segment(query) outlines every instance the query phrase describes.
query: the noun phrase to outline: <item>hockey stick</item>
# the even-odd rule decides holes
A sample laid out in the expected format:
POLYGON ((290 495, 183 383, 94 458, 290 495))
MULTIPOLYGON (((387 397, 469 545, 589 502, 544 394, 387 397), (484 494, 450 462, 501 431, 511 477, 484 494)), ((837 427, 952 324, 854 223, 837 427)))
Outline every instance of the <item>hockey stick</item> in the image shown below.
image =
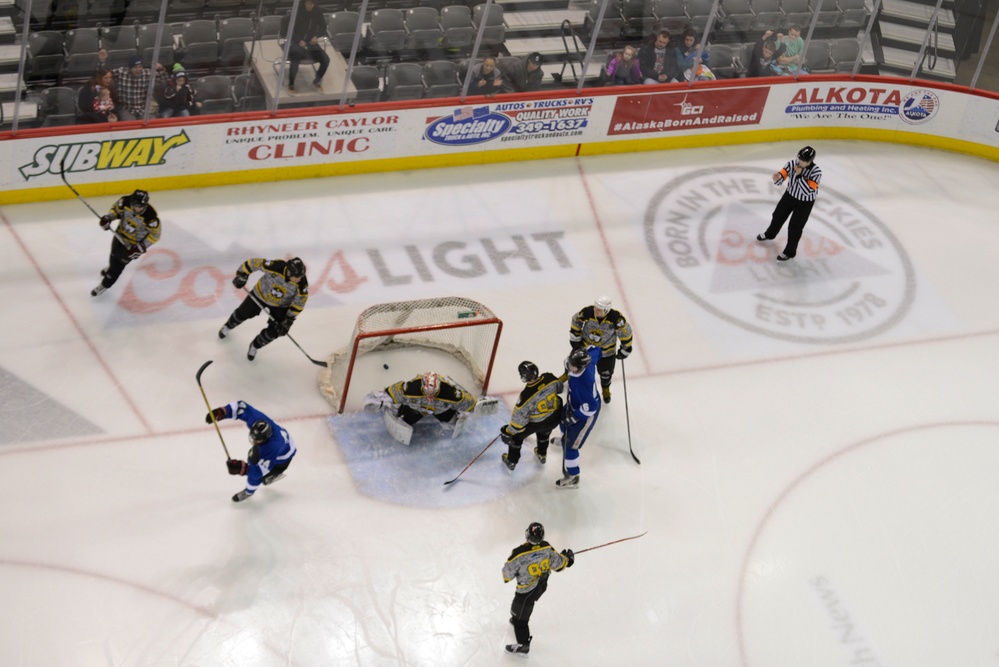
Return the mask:
POLYGON ((228 461, 233 457, 230 456, 221 433, 217 422, 215 418, 213 409, 207 398, 201 383, 201 375, 208 366, 213 363, 211 359, 202 365, 196 374, 196 380, 214 425, 226 455, 228 461))
POLYGON ((629 450, 632 457, 637 464, 641 465, 641 462, 634 452, 630 428, 630 414, 628 404, 627 386, 625 369, 624 358, 621 361, 621 368, 625 405, 627 430, 629 446, 629 450))
POLYGON ((63 181, 83 204, 96 216, 100 219, 102 217, 79 193, 68 181, 65 175, 65 156, 60 165, 60 174, 63 181))
MULTIPOLYGON (((285 335, 303 354, 309 361, 318 366, 328 368, 328 364, 327 362, 314 359, 309 355, 305 351, 289 333, 285 333, 285 335)), ((277 323, 277 320, 274 319, 268 307, 260 302, 253 294, 251 291, 243 287, 242 289, 256 302, 267 315, 271 321, 277 323)))
POLYGON ((483 450, 456 476, 452 479, 443 483, 446 486, 453 483, 458 480, 458 478, 474 464, 476 460, 482 456, 496 441, 500 436, 498 434, 493 440, 489 442, 483 450))
POLYGON ((589 551, 605 547, 622 542, 637 539, 645 535, 649 531, 646 531, 641 534, 635 536, 619 539, 614 541, 580 550, 574 550, 572 554, 577 555, 589 551))

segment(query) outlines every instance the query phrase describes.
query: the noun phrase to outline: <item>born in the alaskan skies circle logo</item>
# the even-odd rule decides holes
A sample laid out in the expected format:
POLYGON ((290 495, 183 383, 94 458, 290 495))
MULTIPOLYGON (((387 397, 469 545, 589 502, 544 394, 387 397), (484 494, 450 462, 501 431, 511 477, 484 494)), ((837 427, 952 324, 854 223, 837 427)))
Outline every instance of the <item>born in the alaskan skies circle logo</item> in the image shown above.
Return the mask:
POLYGON ((756 235, 768 227, 774 206, 784 190, 772 185, 772 172, 759 167, 722 167, 688 173, 664 185, 654 196, 645 215, 644 230, 648 248, 667 278, 694 303, 719 318, 750 331, 778 339, 807 343, 849 343, 867 339, 890 329, 906 315, 914 299, 915 280, 912 264, 894 235, 872 213, 834 189, 822 185, 793 261, 775 262, 786 241, 787 225, 773 242, 757 242, 756 235))

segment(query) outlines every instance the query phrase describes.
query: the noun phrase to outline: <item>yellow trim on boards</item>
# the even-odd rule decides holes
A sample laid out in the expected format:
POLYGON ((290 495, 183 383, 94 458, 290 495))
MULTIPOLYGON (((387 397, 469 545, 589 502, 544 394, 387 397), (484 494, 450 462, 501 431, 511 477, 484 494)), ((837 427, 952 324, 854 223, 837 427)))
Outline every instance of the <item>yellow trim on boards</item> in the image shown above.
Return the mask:
MULTIPOLYGON (((225 172, 74 185, 83 197, 116 196, 135 188, 150 190, 167 190, 338 176, 343 175, 489 164, 529 160, 691 148, 797 140, 813 142, 817 140, 855 140, 904 144, 932 148, 970 155, 999 162, 999 147, 901 130, 883 130, 863 128, 809 127, 789 129, 742 131, 673 136, 643 136, 633 139, 567 145, 465 152, 442 155, 396 158, 345 163, 341 162, 293 167, 225 172)), ((74 198, 73 193, 63 185, 50 187, 0 192, 0 205, 5 205, 74 198)))

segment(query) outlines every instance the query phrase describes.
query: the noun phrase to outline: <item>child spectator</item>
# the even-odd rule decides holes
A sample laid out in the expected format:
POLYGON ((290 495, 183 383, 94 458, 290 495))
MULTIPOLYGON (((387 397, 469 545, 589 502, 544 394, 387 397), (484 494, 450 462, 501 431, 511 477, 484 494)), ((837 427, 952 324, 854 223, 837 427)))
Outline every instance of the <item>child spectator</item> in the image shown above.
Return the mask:
POLYGON ((641 69, 637 58, 638 52, 633 46, 628 45, 615 54, 607 66, 607 76, 609 85, 626 85, 641 84, 643 80, 641 69))
POLYGON ((201 103, 196 101, 196 92, 189 84, 186 72, 182 69, 175 69, 172 81, 168 82, 164 87, 160 104, 160 116, 164 118, 175 117, 184 117, 197 114, 201 103))

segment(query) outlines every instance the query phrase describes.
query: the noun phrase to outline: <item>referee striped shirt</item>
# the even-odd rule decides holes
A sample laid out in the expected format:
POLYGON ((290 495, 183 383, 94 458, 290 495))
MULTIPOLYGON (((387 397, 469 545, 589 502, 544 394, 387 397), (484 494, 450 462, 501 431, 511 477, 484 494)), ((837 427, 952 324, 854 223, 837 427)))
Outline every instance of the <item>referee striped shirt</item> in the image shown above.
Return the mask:
POLYGON ((802 171, 800 175, 795 175, 794 168, 797 160, 791 160, 780 170, 781 182, 787 181, 786 193, 800 201, 814 201, 818 190, 818 185, 821 179, 822 173, 817 164, 813 163, 802 171))

